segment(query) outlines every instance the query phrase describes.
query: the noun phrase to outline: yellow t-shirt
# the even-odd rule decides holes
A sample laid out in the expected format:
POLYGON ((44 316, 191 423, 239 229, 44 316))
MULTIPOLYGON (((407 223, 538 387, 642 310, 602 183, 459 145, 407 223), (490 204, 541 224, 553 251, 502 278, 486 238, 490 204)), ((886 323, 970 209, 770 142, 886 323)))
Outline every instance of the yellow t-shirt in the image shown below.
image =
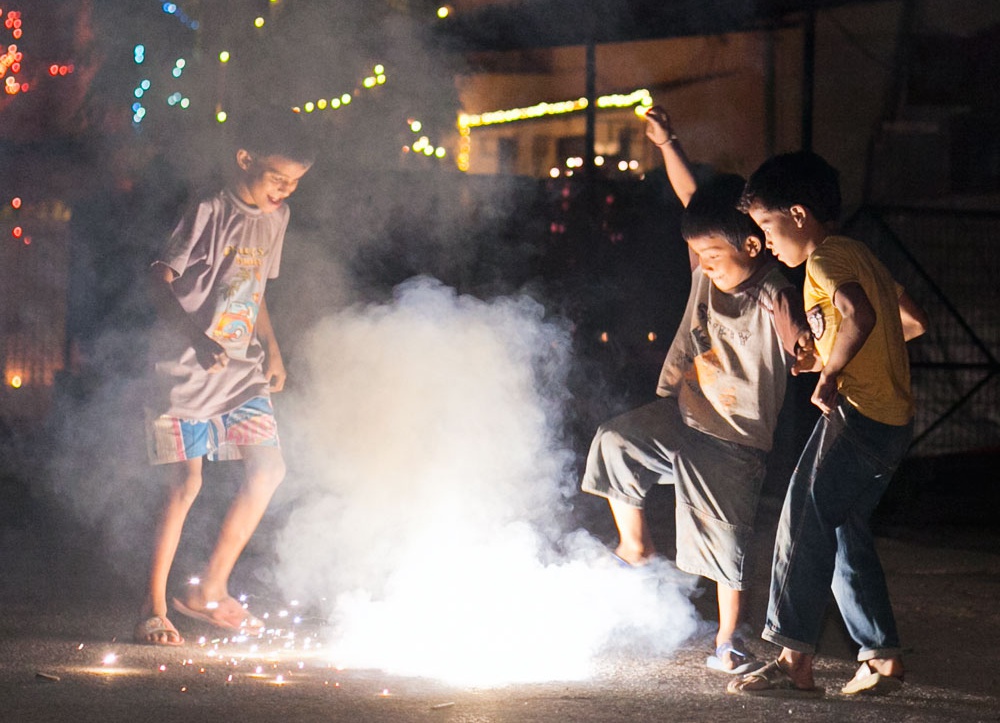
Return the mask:
POLYGON ((838 378, 838 389, 841 396, 866 417, 885 424, 900 426, 906 424, 913 415, 913 401, 911 392, 909 363, 899 312, 899 291, 890 273, 865 244, 843 236, 830 236, 807 258, 804 285, 804 304, 819 356, 825 363, 831 352, 842 317, 833 303, 835 291, 841 285, 852 282, 860 284, 877 314, 875 325, 862 347, 848 363, 838 378))

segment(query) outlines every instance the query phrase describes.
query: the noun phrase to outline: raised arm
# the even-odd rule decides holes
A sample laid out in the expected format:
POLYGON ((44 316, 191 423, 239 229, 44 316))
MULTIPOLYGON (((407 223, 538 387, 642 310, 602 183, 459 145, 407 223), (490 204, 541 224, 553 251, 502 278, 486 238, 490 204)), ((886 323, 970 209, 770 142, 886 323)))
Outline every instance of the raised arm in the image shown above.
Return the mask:
POLYGON ((689 162, 673 129, 668 113, 660 106, 654 106, 646 112, 645 117, 647 122, 646 135, 660 150, 663 157, 668 178, 675 193, 686 208, 697 187, 689 162))

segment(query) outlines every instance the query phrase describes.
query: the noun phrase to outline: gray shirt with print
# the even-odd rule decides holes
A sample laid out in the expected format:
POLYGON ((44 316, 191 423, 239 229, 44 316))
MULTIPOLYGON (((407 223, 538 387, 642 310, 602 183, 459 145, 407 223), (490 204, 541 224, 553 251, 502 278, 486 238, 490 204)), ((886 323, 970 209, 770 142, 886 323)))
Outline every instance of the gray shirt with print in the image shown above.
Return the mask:
POLYGON ((233 410, 253 397, 268 394, 268 383, 263 374, 264 352, 254 331, 267 280, 277 277, 289 211, 285 205, 269 214, 240 200, 230 190, 222 190, 205 197, 189 208, 176 226, 166 246, 155 262, 169 266, 177 275, 172 284, 173 293, 197 326, 222 346, 231 360, 221 371, 209 373, 199 364, 190 341, 158 323, 151 348, 159 390, 152 411, 185 419, 207 419, 233 410))
POLYGON ((663 364, 657 390, 659 396, 677 396, 684 421, 688 426, 719 438, 766 451, 771 449, 774 431, 786 388, 786 379, 798 334, 807 330, 800 297, 774 261, 768 261, 734 291, 724 292, 715 287, 699 267, 694 270, 689 298, 683 319, 663 364))

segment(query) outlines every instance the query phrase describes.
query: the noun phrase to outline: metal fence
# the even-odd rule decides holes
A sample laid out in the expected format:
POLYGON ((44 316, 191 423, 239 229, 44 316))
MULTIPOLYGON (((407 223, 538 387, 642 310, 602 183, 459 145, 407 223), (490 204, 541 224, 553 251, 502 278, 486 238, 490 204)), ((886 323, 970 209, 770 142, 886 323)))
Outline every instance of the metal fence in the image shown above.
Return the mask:
POLYGON ((913 383, 917 404, 916 430, 911 456, 1000 451, 1000 261, 1000 213, 887 207, 867 207, 854 214, 844 231, 868 242, 914 299, 924 307, 930 321, 927 334, 910 343, 913 383))

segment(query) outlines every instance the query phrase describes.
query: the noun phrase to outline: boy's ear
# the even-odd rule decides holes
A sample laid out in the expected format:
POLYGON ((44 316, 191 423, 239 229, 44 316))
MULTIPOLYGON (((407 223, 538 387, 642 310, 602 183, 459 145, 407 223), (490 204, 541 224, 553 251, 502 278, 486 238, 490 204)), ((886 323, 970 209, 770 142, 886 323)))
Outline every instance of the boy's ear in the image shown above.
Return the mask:
POLYGON ((808 208, 800 204, 796 204, 790 207, 789 212, 794 223, 796 224, 797 228, 802 228, 809 214, 808 208))
POLYGON ((246 150, 241 148, 236 151, 236 161, 241 170, 248 171, 252 163, 252 155, 246 150))
POLYGON ((743 244, 743 250, 752 258, 754 258, 760 254, 763 248, 760 239, 755 236, 751 235, 746 237, 743 244))

